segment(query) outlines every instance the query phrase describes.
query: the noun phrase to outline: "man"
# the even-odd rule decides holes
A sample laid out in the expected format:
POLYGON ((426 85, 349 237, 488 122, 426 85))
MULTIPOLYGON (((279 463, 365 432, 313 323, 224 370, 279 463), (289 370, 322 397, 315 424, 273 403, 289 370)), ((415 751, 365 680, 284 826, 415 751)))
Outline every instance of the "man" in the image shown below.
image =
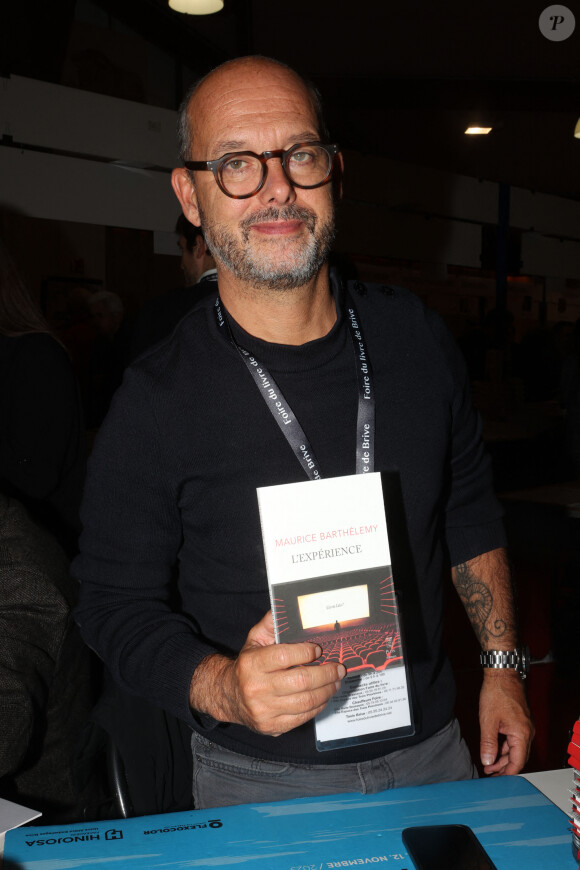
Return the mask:
MULTIPOLYGON (((189 97, 180 122, 185 168, 173 170, 173 185, 187 219, 202 228, 217 263, 219 301, 202 300, 182 322, 173 337, 130 369, 95 450, 86 495, 82 552, 75 569, 83 584, 78 619, 86 641, 100 653, 120 685, 171 711, 192 729, 194 802, 199 807, 405 785, 473 776, 473 765, 453 719, 453 687, 449 664, 440 649, 442 612, 441 570, 447 555, 454 566, 453 577, 484 648, 509 650, 517 644, 500 509, 491 492, 489 467, 481 449, 478 423, 468 399, 467 379, 458 352, 438 318, 402 289, 352 285, 376 385, 376 470, 393 473, 400 482, 402 499, 395 525, 411 547, 410 570, 401 579, 416 728, 414 736, 323 752, 316 751, 312 721, 339 688, 346 669, 335 661, 307 667, 321 655, 320 647, 309 643, 274 644, 255 487, 304 480, 300 464, 247 370, 239 346, 247 350, 271 373, 309 440, 325 478, 354 474, 357 419, 357 373, 345 318, 343 289, 326 262, 334 234, 334 193, 343 162, 338 147, 326 143, 317 96, 295 72, 273 60, 249 57, 228 62, 204 78, 189 97), (178 605, 171 580, 177 570, 178 605)), ((525 764, 533 731, 520 678, 513 670, 486 670, 481 697, 481 755, 486 773, 515 773, 525 764)))
POLYGON ((204 276, 216 273, 216 266, 212 255, 205 241, 201 228, 193 225, 181 214, 177 218, 175 230, 178 236, 178 246, 182 252, 181 261, 181 266, 184 276, 185 287, 192 287, 202 280, 204 276))
POLYGON ((134 359, 147 349, 168 336, 200 297, 215 290, 217 276, 214 259, 205 241, 201 228, 193 225, 181 214, 177 219, 175 231, 178 236, 177 244, 181 251, 181 268, 183 272, 185 285, 183 288, 175 289, 149 300, 141 310, 134 326, 130 359, 134 359))

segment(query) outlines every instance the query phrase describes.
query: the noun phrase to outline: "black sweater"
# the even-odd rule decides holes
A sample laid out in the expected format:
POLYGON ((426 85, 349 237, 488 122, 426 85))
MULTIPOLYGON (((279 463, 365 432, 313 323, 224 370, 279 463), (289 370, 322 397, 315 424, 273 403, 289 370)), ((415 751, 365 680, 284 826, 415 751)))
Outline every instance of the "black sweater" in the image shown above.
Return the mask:
MULTIPOLYGON (((94 447, 85 495, 81 552, 73 568, 82 585, 77 617, 85 640, 100 654, 120 685, 155 702, 203 733, 204 725, 189 711, 188 694, 192 672, 203 658, 214 651, 237 654, 249 630, 270 607, 255 487, 303 480, 304 473, 225 331, 217 326, 212 296, 199 302, 168 340, 130 366, 94 447)), ((272 759, 326 763, 358 761, 425 739, 450 720, 455 694, 450 667, 440 648, 442 621, 442 570, 505 544, 500 508, 492 492, 490 466, 481 446, 479 421, 470 403, 466 372, 459 352, 440 319, 405 289, 356 284, 351 289, 363 328, 376 385, 376 470, 391 472, 394 493, 400 484, 401 502, 388 521, 401 545, 391 543, 395 575, 400 584, 417 730, 412 738, 323 753, 315 751, 312 722, 278 738, 264 737, 238 725, 220 725, 209 731, 212 740, 236 751, 272 759), (397 578, 397 549, 401 567, 397 578)), ((299 347, 270 344, 254 338, 232 323, 237 340, 268 368, 300 422, 326 477, 354 473, 357 384, 352 344, 345 325, 341 292, 337 290, 339 318, 328 336, 299 347)))

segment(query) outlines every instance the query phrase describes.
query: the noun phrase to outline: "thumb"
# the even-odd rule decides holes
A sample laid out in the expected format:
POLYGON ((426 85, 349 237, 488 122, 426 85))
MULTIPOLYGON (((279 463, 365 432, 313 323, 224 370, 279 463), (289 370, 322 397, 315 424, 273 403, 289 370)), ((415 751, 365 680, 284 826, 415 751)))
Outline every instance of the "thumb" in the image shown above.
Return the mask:
POLYGON ((480 758, 483 766, 487 766, 493 764, 497 758, 498 746, 497 732, 482 728, 480 743, 480 758))
POLYGON ((270 609, 265 615, 250 631, 244 647, 267 646, 275 644, 275 636, 272 612, 270 609))

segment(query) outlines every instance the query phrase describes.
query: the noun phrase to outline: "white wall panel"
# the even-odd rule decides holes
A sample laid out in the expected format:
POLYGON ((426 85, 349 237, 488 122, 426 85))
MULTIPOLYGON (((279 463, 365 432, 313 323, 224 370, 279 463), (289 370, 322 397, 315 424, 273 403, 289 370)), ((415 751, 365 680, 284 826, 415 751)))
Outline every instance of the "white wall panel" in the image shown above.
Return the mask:
POLYGON ((172 189, 169 173, 129 169, 109 164, 9 148, 0 148, 0 205, 32 217, 171 232, 180 208, 172 189))
POLYGON ((0 80, 0 130, 18 143, 133 163, 171 168, 177 164, 176 112, 156 107, 17 76, 0 80))

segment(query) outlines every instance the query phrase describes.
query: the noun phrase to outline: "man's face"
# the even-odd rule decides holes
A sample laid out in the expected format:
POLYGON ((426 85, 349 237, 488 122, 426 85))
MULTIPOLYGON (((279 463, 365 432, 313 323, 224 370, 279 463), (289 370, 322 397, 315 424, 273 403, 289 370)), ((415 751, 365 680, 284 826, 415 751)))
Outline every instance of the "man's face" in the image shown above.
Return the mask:
POLYGON ((93 303, 90 307, 90 314, 93 326, 99 334, 109 340, 113 338, 119 327, 123 316, 119 313, 111 312, 104 301, 93 303))
POLYGON ((197 238, 196 243, 191 251, 187 248, 187 241, 184 236, 179 236, 178 241, 178 246, 181 251, 181 267, 184 277, 185 286, 192 286, 197 283, 201 274, 196 256, 197 250, 197 238))
MULTIPOLYGON (((310 191, 293 188, 284 175, 280 160, 275 158, 268 161, 268 174, 262 190, 248 199, 238 200, 226 196, 219 188, 211 171, 196 172, 189 219, 202 226, 207 243, 218 262, 240 279, 252 285, 284 290, 303 285, 316 275, 325 261, 334 236, 334 209, 331 184, 310 191)), ((190 108, 190 119, 193 125, 193 160, 212 160, 232 151, 252 150, 258 154, 265 150, 286 149, 294 144, 319 139, 316 117, 308 92, 297 77, 280 67, 255 61, 217 72, 200 87, 190 108)))

